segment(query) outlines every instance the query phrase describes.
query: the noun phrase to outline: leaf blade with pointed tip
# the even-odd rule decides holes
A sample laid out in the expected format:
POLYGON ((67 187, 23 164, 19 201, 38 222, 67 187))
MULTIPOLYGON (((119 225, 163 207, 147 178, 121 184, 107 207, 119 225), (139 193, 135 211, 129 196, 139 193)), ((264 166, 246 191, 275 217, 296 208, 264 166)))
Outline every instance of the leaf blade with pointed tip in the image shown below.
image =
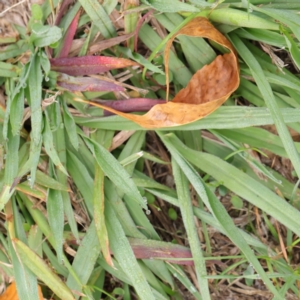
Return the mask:
POLYGON ((94 141, 84 136, 82 136, 88 146, 93 154, 97 162, 104 172, 110 179, 118 189, 119 189, 129 197, 137 202, 142 208, 147 209, 144 200, 141 195, 129 174, 127 172, 121 165, 114 157, 111 153, 102 146, 94 141))
POLYGON ((126 90, 120 85, 114 82, 88 77, 71 77, 64 74, 62 74, 58 76, 57 81, 57 85, 72 92, 77 92, 82 91, 80 92, 89 91, 104 91, 121 92, 126 90))
POLYGON ((16 248, 18 255, 27 267, 47 285, 56 295, 62 299, 67 300, 75 300, 70 290, 44 261, 27 246, 18 239, 13 239, 13 243, 16 248))
POLYGON ((51 69, 55 71, 64 73, 73 76, 91 75, 105 72, 113 69, 124 68, 131 66, 137 66, 138 64, 132 61, 126 59, 113 57, 101 56, 80 56, 82 57, 62 58, 55 58, 50 60, 51 65, 51 69))
POLYGON ((82 6, 93 22, 99 29, 101 33, 105 38, 109 38, 117 35, 113 24, 102 5, 96 0, 79 0, 82 6))

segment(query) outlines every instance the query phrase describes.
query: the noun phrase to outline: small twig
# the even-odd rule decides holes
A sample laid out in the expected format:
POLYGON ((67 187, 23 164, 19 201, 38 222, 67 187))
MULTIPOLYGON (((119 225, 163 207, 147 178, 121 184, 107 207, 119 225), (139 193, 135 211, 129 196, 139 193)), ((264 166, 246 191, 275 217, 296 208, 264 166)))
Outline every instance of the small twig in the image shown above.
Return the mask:
POLYGON ((2 12, 0 14, 0 18, 2 16, 7 12, 13 8, 25 2, 27 2, 27 0, 22 0, 22 1, 11 6, 6 9, 2 12))

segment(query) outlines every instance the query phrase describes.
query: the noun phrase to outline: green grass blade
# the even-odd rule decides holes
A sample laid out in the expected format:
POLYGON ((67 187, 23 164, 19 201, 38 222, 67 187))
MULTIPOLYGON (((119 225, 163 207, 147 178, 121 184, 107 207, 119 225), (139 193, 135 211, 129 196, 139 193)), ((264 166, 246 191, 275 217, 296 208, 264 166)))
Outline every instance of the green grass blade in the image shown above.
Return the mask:
POLYGON ((78 282, 70 273, 66 283, 69 288, 77 292, 82 292, 83 287, 88 281, 94 268, 95 263, 97 259, 100 254, 99 239, 95 238, 97 234, 96 231, 95 225, 92 221, 83 239, 80 244, 73 262, 72 265, 74 271, 78 276, 81 282, 82 283, 78 282))
MULTIPOLYGON (((279 191, 281 192, 283 196, 291 201, 293 199, 293 206, 298 208, 300 204, 300 193, 297 192, 293 197, 294 184, 290 182, 285 178, 275 171, 268 167, 268 169, 273 176, 277 179, 278 183, 274 183, 274 182, 267 178, 260 182, 275 193, 279 191)), ((204 151, 214 155, 222 159, 233 153, 229 149, 222 146, 217 143, 207 139, 204 139, 204 151)), ((232 161, 231 159, 231 164, 237 168, 244 171, 248 175, 254 179, 258 181, 258 176, 245 160, 237 156, 236 155, 232 161)))
POLYGON ((17 176, 18 170, 18 164, 19 152, 20 136, 18 135, 13 136, 11 130, 10 126, 8 126, 8 141, 6 147, 6 160, 5 165, 6 165, 4 173, 4 185, 2 188, 0 195, 0 209, 2 210, 7 202, 8 202, 14 191, 14 188, 12 188, 14 181, 17 176))
POLYGON ((300 67, 300 52, 299 47, 295 41, 293 39, 289 33, 282 27, 281 30, 284 35, 286 42, 287 45, 291 55, 294 61, 294 62, 299 69, 300 67))
POLYGON ((51 230, 51 232, 55 242, 55 248, 59 262, 62 262, 63 246, 63 242, 64 218, 64 214, 63 201, 62 196, 60 191, 49 189, 47 201, 47 208, 49 223, 51 230))
MULTIPOLYGON (((279 156, 287 158, 287 154, 284 148, 284 146, 280 138, 276 135, 266 130, 261 128, 250 127, 248 128, 234 129, 226 130, 228 129, 218 130, 221 134, 235 141, 242 143, 247 143, 248 145, 262 149, 266 149, 270 151, 279 156)), ((295 143, 296 148, 300 152, 300 143, 295 143)))
POLYGON ((50 188, 55 190, 64 191, 69 191, 69 189, 66 182, 64 182, 58 181, 46 174, 38 170, 37 169, 36 178, 36 183, 47 188, 50 188))
MULTIPOLYGON (((197 173, 185 160, 181 158, 177 151, 175 147, 180 143, 178 139, 175 143, 176 137, 172 134, 168 136, 161 136, 164 142, 168 149, 172 154, 173 159, 180 165, 180 167, 194 187, 201 198, 209 209, 214 215, 221 225, 229 238, 238 246, 247 258, 249 262, 253 265, 263 281, 276 297, 276 299, 282 299, 278 292, 269 279, 261 265, 235 226, 231 218, 228 214, 226 210, 220 203, 216 196, 210 192, 208 188, 204 186, 202 181, 197 173)), ((175 177, 176 186, 178 191, 177 181, 175 177)), ((202 164, 202 160, 199 160, 200 164, 202 164)), ((180 196, 178 198, 180 203, 180 196)), ((177 195, 179 196, 179 190, 177 195)), ((191 248, 192 251, 192 245, 191 248)))
MULTIPOLYGON (((146 236, 148 236, 152 238, 159 239, 159 237, 149 220, 145 214, 142 210, 142 208, 146 207, 146 212, 148 211, 145 199, 144 202, 145 206, 143 207, 131 197, 129 195, 125 195, 124 198, 125 201, 132 218, 139 227, 144 229, 143 232, 146 236)), ((145 141, 145 131, 138 131, 132 135, 126 144, 118 158, 119 161, 129 157, 133 153, 141 150, 145 141)), ((131 177, 135 168, 136 163, 133 163, 124 167, 124 168, 128 173, 131 177)))
POLYGON ((1 49, 0 54, 0 61, 6 60, 22 54, 29 50, 29 46, 27 41, 21 40, 16 43, 8 46, 3 49, 1 49))
POLYGON ((44 129, 42 134, 43 138, 43 141, 45 148, 46 153, 48 154, 51 160, 57 168, 67 176, 68 176, 68 174, 65 168, 61 162, 57 152, 54 146, 53 135, 51 130, 50 127, 49 119, 47 111, 45 112, 44 125, 44 129))
POLYGON ((145 209, 147 208, 143 199, 141 195, 130 176, 117 160, 113 157, 109 151, 99 144, 88 138, 83 136, 84 139, 87 145, 90 149, 94 156, 97 162, 104 172, 110 179, 114 183, 117 188, 139 204, 139 205, 145 209))
POLYGON ((24 108, 24 99, 25 101, 24 89, 20 89, 20 90, 15 96, 12 101, 10 109, 10 122, 12 130, 13 135, 18 135, 20 132, 20 128, 21 130, 23 116, 24 108))
POLYGON ((245 61, 249 67, 253 76, 270 112, 279 135, 285 147, 287 153, 292 162, 296 172, 300 179, 300 158, 298 153, 295 147, 287 127, 284 122, 283 116, 281 114, 273 93, 270 86, 265 77, 261 68, 261 67, 252 54, 244 44, 235 34, 231 35, 232 41, 237 50, 241 56, 245 61))
MULTIPOLYGON (((62 191, 61 193, 63 201, 64 209, 65 214, 68 220, 71 230, 73 234, 77 241, 79 239, 77 226, 74 215, 73 208, 72 208, 70 196, 68 192, 68 176, 67 176, 62 172, 58 170, 57 173, 57 178, 61 185, 65 186, 67 189, 62 191)), ((56 150, 59 156, 59 158, 64 167, 66 168, 67 163, 66 148, 66 144, 65 137, 66 139, 65 130, 62 122, 58 127, 58 128, 54 133, 53 131, 54 145, 56 150)))
MULTIPOLYGON (((191 78, 193 76, 192 75, 191 71, 187 68, 183 62, 179 60, 177 56, 172 52, 170 52, 169 66, 170 70, 173 74, 175 80, 181 84, 182 86, 186 86, 191 78)), ((162 42, 162 40, 157 34, 149 25, 145 24, 141 28, 139 32, 139 37, 142 41, 150 50, 155 51, 156 47, 162 42)), ((164 48, 160 49, 162 55, 163 53, 164 48)))
POLYGON ((27 268, 28 267, 23 265, 23 260, 20 261, 20 257, 19 256, 17 252, 16 254, 14 247, 11 243, 11 240, 10 243, 10 250, 13 267, 14 271, 14 275, 16 283, 17 288, 18 296, 20 299, 29 300, 39 300, 38 293, 37 281, 36 276, 27 268))
POLYGON ((109 243, 104 213, 105 206, 104 201, 104 173, 100 166, 96 164, 95 168, 94 191, 93 197, 94 213, 94 220, 96 229, 96 233, 102 250, 103 255, 108 264, 112 265, 111 255, 109 249, 109 243))
POLYGON ((18 153, 20 142, 20 136, 18 135, 13 136, 12 130, 10 125, 8 128, 8 141, 6 147, 6 160, 5 165, 6 163, 4 178, 4 183, 9 186, 13 185, 14 180, 17 176, 18 172, 18 165, 19 151, 18 153))
POLYGON ((107 179, 106 181, 105 179, 105 193, 107 201, 112 202, 110 203, 114 206, 115 212, 119 220, 126 235, 127 236, 138 238, 145 238, 145 235, 144 235, 139 231, 128 210, 121 198, 118 194, 117 190, 114 187, 113 183, 107 179))
POLYGON ((118 220, 109 202, 106 202, 106 208, 105 212, 106 218, 107 228, 109 236, 110 245, 115 257, 118 261, 123 271, 126 273, 137 293, 141 299, 154 300, 155 298, 149 285, 147 282, 145 277, 141 270, 133 253, 132 250, 119 221, 118 220))
POLYGON ((228 8, 222 8, 218 9, 212 10, 209 16, 210 20, 224 24, 232 25, 240 27, 253 28, 265 29, 274 30, 279 30, 279 25, 274 21, 270 20, 267 18, 263 18, 253 14, 250 14, 247 12, 236 9, 228 8))
POLYGON ((260 29, 245 28, 241 28, 236 30, 235 29, 235 33, 241 37, 246 39, 253 40, 268 44, 280 48, 285 46, 285 41, 284 37, 280 34, 273 31, 260 29))
POLYGON ((192 253, 196 271, 199 287, 201 287, 201 294, 203 298, 208 300, 211 299, 209 290, 208 281, 205 277, 207 274, 206 270, 206 266, 203 254, 201 250, 201 246, 195 225, 193 217, 192 201, 191 199, 190 192, 187 179, 180 168, 173 155, 172 161, 172 165, 176 188, 178 196, 178 199, 183 220, 192 253))
MULTIPOLYGON (((191 70, 194 72, 196 72, 203 67, 203 66, 212 62, 216 56, 215 52, 204 39, 200 38, 196 38, 180 35, 177 38, 180 42, 183 52, 191 70)), ((180 24, 185 20, 178 14, 164 13, 166 14, 158 14, 154 16, 167 30, 171 32, 180 24)))
MULTIPOLYGON (((133 13, 125 14, 124 19, 124 25, 125 33, 128 34, 134 32, 137 26, 139 18, 140 17, 138 12, 131 12, 133 13)), ((135 8, 139 6, 139 1, 127 1, 129 2, 125 3, 125 11, 131 9, 131 8, 135 8)), ((132 37, 128 39, 127 44, 129 52, 134 50, 134 37, 132 37)))
POLYGON ((49 248, 51 247, 46 243, 42 243, 42 247, 44 254, 44 255, 50 263, 53 268, 56 272, 58 274, 64 277, 67 277, 69 273, 65 266, 63 266, 59 261, 58 263, 57 256, 51 251, 53 250, 49 248))
POLYGON ((218 181, 234 192, 238 195, 265 211, 297 234, 300 234, 300 213, 285 201, 260 183, 225 161, 213 155, 195 151, 186 147, 172 135, 168 138, 182 155, 189 161, 196 166, 212 176, 218 181))
POLYGON ((72 177, 74 182, 82 195, 84 199, 84 202, 88 211, 90 216, 93 216, 93 180, 91 176, 84 165, 75 154, 74 155, 71 151, 67 151, 67 167, 68 171, 72 177))
POLYGON ((118 0, 104 0, 102 5, 103 5, 104 8, 107 13, 107 14, 111 14, 111 12, 112 12, 115 7, 116 9, 117 3, 118 5, 118 0))
POLYGON ((28 81, 28 85, 30 97, 28 100, 31 111, 31 134, 30 155, 29 157, 30 163, 31 185, 33 186, 35 180, 36 174, 36 170, 38 163, 40 155, 41 148, 42 134, 42 110, 41 106, 42 90, 42 83, 43 77, 40 62, 39 56, 35 53, 32 58, 32 64, 29 72, 28 81))
POLYGON ((0 62, 0 67, 1 77, 15 77, 17 76, 17 72, 19 72, 19 69, 15 66, 9 63, 6 63, 0 62))
POLYGON ((116 32, 112 22, 106 12, 102 5, 97 1, 95 0, 79 0, 79 1, 84 9, 87 13, 93 22, 98 28, 102 35, 106 38, 108 38, 116 36, 116 32))
POLYGON ((42 280, 56 295, 62 299, 67 300, 73 300, 75 299, 69 289, 61 280, 43 260, 37 255, 27 246, 18 239, 14 239, 13 243, 16 248, 17 254, 20 258, 30 270, 42 280))
MULTIPOLYGON (((274 124, 274 121, 268 108, 262 107, 251 107, 229 106, 227 107, 221 107, 213 113, 202 119, 191 123, 173 128, 162 128, 161 131, 170 131, 170 129, 183 130, 216 129, 223 129, 240 128, 256 126, 269 125, 274 124)), ((118 116, 113 116, 105 118, 91 117, 88 118, 74 117, 76 123, 92 128, 116 130, 146 130, 133 122, 118 116)), ((300 109, 282 108, 280 111, 283 117, 285 123, 289 123, 298 122, 300 117, 300 109)))
POLYGON ((63 110, 63 113, 64 125, 66 129, 66 133, 68 134, 69 139, 75 150, 78 150, 79 145, 78 136, 76 130, 76 125, 74 121, 73 117, 70 113, 65 101, 63 99, 61 102, 63 110))
POLYGON ((36 254, 40 256, 41 257, 43 256, 42 249, 42 243, 43 245, 42 236, 42 232, 38 226, 36 225, 32 225, 34 226, 31 226, 28 236, 28 245, 32 250, 36 252, 36 254))
MULTIPOLYGON (((21 193, 19 193, 19 195, 25 205, 27 209, 30 213, 32 217, 43 233, 53 248, 55 248, 55 241, 50 227, 46 219, 46 218, 41 211, 33 207, 33 204, 26 196, 21 193)), ((63 253, 63 259, 64 265, 67 269, 69 273, 71 273, 74 278, 79 282, 80 282, 80 280, 77 275, 72 268, 68 260, 63 253)), ((60 269, 62 269, 62 265, 58 265, 60 269)), ((67 270, 63 269, 63 273, 67 272, 65 271, 67 270)))
POLYGON ((153 0, 149 1, 145 0, 142 0, 142 2, 148 5, 149 5, 160 12, 167 12, 172 13, 184 11, 187 12, 199 12, 199 9, 189 4, 183 3, 177 0, 153 0))
POLYGON ((203 299, 200 294, 192 283, 188 277, 179 266, 172 265, 168 265, 168 268, 172 273, 177 280, 179 280, 185 287, 195 298, 197 300, 201 300, 203 299))
POLYGON ((293 32, 299 41, 300 41, 300 27, 299 29, 300 16, 296 13, 294 11, 290 11, 281 9, 265 8, 261 8, 257 6, 251 5, 251 7, 254 11, 258 11, 271 17, 277 20, 278 20, 289 27, 293 32))

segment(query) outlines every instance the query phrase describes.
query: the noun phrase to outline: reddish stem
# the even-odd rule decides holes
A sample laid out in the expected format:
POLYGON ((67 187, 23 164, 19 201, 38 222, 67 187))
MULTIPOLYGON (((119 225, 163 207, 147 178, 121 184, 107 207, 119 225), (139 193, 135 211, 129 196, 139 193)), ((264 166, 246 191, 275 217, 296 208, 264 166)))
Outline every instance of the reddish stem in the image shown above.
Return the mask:
MULTIPOLYGON (((131 98, 133 99, 119 100, 114 100, 116 101, 108 100, 98 100, 97 102, 101 104, 119 111, 127 113, 128 112, 145 111, 149 111, 152 107, 158 104, 164 104, 167 102, 164 100, 153 99, 147 98, 131 98)), ((104 115, 107 116, 114 114, 108 111, 104 111, 104 115)))
POLYGON ((154 10, 150 10, 138 21, 137 26, 135 32, 134 45, 134 49, 136 53, 138 50, 138 46, 137 48, 138 42, 138 34, 140 29, 143 24, 143 23, 148 16, 152 14, 153 14, 154 10))

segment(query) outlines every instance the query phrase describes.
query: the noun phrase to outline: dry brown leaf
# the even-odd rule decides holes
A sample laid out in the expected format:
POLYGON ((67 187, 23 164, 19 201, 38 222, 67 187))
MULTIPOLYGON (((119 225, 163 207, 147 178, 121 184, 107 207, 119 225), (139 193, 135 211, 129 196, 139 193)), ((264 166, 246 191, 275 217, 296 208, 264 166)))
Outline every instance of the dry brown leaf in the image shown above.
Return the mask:
MULTIPOLYGON (((8 287, 4 293, 0 296, 0 300, 19 300, 18 293, 17 295, 16 283, 14 282, 12 282, 8 287)), ((38 288, 39 299, 42 300, 44 299, 42 293, 41 288, 39 285, 38 288)))
MULTIPOLYGON (((121 112, 103 105, 76 99, 76 101, 84 102, 104 109, 133 121, 143 127, 148 128, 158 128, 178 126, 196 121, 206 116, 214 111, 225 102, 228 98, 239 86, 239 69, 236 51, 228 40, 205 18, 201 17, 197 17, 190 22, 175 34, 168 42, 165 49, 166 73, 168 83, 168 63, 170 48, 174 40, 178 35, 182 35, 207 38, 227 48, 230 52, 223 55, 219 55, 211 64, 205 66, 196 72, 186 87, 179 91, 173 100, 164 104, 158 104, 154 106, 144 115, 137 115, 121 112)), ((167 95, 169 90, 169 86, 167 86, 167 95)))

